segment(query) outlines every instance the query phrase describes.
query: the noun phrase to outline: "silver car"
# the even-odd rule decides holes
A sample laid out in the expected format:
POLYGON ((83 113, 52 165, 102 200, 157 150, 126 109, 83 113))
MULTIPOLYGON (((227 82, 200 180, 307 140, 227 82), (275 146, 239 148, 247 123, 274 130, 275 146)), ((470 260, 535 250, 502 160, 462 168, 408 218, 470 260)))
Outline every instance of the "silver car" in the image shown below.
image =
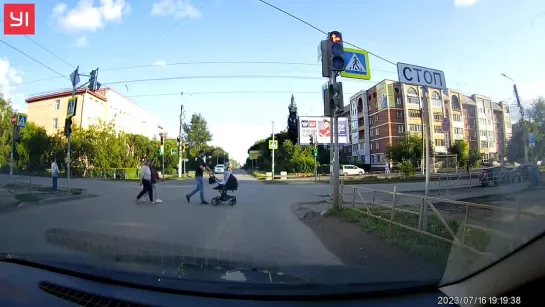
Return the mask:
POLYGON ((224 173, 225 169, 225 166, 223 164, 220 164, 216 165, 214 169, 214 173, 218 174, 223 173, 224 173))

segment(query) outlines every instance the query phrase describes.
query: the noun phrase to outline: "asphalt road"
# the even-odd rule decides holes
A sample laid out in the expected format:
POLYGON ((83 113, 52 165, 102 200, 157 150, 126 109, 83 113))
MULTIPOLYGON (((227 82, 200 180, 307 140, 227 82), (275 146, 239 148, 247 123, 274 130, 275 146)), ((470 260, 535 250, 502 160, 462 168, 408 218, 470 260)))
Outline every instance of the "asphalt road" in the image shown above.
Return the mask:
MULTIPOLYGON (((274 262, 280 265, 338 265, 342 264, 299 219, 293 208, 299 202, 319 199, 315 187, 302 188, 298 185, 266 184, 257 181, 242 171, 235 171, 239 182, 239 190, 233 193, 237 196, 237 206, 223 204, 215 207, 211 205, 201 205, 197 193, 189 204, 184 196, 195 188, 194 180, 161 182, 158 186, 159 196, 165 202, 158 204, 135 204, 135 198, 140 189, 138 183, 80 179, 72 180, 72 187, 87 188, 91 193, 100 194, 98 197, 41 206, 7 214, 0 215, 0 239, 2 252, 31 253, 71 252, 66 248, 48 243, 45 235, 52 229, 74 230, 100 234, 150 240, 188 246, 198 249, 212 250, 248 256, 260 262, 274 262)), ((219 193, 212 189, 213 185, 205 184, 205 196, 208 201, 219 193)), ((50 178, 34 178, 34 183, 49 184, 50 178)), ((60 186, 66 186, 66 180, 60 180, 60 186)), ((325 193, 328 186, 321 186, 325 193)))

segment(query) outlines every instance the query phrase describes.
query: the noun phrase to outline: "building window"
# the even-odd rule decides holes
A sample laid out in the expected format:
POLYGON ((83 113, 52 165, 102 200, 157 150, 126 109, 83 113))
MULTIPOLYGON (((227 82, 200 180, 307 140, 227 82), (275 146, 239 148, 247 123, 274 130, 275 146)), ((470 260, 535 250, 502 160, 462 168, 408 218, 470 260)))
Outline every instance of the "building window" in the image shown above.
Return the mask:
POLYGON ((491 126, 492 125, 492 121, 491 120, 487 120, 488 125, 491 126))
POLYGON ((443 139, 435 139, 435 146, 445 146, 445 140, 443 139))
POLYGON ((457 134, 463 134, 463 128, 454 128, 454 133, 457 134))
POLYGON ((404 133, 404 125, 398 125, 398 129, 397 129, 399 134, 404 133))
POLYGON ((486 123, 486 119, 482 119, 482 118, 478 121, 480 121, 480 124, 485 125, 486 125, 487 121, 486 123))
POLYGON ((403 119, 403 111, 397 111, 396 114, 396 118, 399 119, 403 119))
POLYGON ((444 132, 441 126, 434 126, 434 132, 437 133, 442 133, 444 132))
POLYGON ((376 114, 374 118, 374 122, 378 122, 379 120, 379 114, 376 114))
POLYGON ((484 148, 488 148, 488 142, 486 141, 481 141, 481 147, 484 148))
POLYGON ((376 141, 375 146, 377 150, 380 149, 379 142, 377 142, 376 141))
POLYGON ((414 132, 422 132, 422 127, 421 125, 411 124, 409 126, 409 131, 414 132))
POLYGON ((375 135, 378 136, 379 136, 379 128, 375 128, 375 135))
POLYGON ((455 110, 460 110, 460 104, 457 96, 456 95, 452 95, 451 100, 452 109, 455 110))
POLYGON ((370 150, 373 150, 373 143, 370 143, 370 150))
POLYGON ((432 101, 433 107, 437 107, 441 108, 442 106, 442 101, 438 92, 433 92, 432 97, 432 101))
POLYGON ((487 131, 485 130, 480 130, 480 135, 486 137, 487 135, 487 131))
POLYGON ((456 114, 453 114, 452 117, 453 117, 453 121, 457 122, 461 122, 461 116, 456 114))
POLYGON ((58 118, 54 118, 52 121, 52 128, 55 130, 59 129, 58 128, 58 118))
POLYGON ((56 100, 54 104, 54 109, 56 110, 60 110, 60 100, 56 100))
POLYGON ((414 118, 420 118, 420 110, 417 110, 412 109, 408 110, 409 112, 409 117, 414 118))
POLYGON ((440 122, 443 120, 443 114, 441 113, 434 113, 433 116, 434 120, 440 122))
POLYGON ((415 89, 411 88, 409 88, 407 96, 408 103, 415 104, 419 104, 419 98, 417 93, 415 89))

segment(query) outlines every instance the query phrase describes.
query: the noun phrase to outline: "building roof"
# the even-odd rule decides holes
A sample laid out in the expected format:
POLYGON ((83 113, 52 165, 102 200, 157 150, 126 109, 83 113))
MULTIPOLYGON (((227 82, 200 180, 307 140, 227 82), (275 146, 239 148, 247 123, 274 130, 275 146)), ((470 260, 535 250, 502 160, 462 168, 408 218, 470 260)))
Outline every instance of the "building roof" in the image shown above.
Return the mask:
POLYGON ((476 101, 473 100, 472 97, 467 96, 463 94, 459 93, 461 102, 463 104, 467 104, 476 105, 476 101))
MULTIPOLYGON (((52 99, 65 97, 72 96, 72 90, 60 90, 62 91, 58 91, 45 94, 28 97, 25 101, 26 103, 30 103, 37 102, 49 99, 52 99)), ((98 93, 85 88, 80 89, 76 90, 76 95, 81 95, 87 93, 95 97, 104 101, 108 101, 106 97, 98 93)))

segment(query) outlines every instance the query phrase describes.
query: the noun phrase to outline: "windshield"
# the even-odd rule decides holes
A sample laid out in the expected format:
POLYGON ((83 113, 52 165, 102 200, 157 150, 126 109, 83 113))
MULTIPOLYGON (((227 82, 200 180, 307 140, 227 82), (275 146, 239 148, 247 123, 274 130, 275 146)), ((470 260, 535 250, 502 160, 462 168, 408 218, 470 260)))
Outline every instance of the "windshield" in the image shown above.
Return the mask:
MULTIPOLYGON (((317 284, 342 292, 361 292, 426 284, 439 285, 459 280, 501 259, 545 230, 543 175, 545 148, 545 64, 543 57, 545 25, 545 1, 446 0, 442 1, 220 1, 212 0, 96 1, 76 0, 63 3, 5 4, 0 53, 0 252, 39 262, 50 262, 78 271, 93 267, 123 278, 128 274, 169 277, 189 281, 213 281, 223 284, 317 284), (366 12, 364 19, 349 19, 348 12, 366 12), (177 274, 190 264, 194 265, 188 274, 177 274), (377 285, 369 289, 348 285, 377 285)), ((295 291, 300 288, 278 288, 274 291, 295 291)))

